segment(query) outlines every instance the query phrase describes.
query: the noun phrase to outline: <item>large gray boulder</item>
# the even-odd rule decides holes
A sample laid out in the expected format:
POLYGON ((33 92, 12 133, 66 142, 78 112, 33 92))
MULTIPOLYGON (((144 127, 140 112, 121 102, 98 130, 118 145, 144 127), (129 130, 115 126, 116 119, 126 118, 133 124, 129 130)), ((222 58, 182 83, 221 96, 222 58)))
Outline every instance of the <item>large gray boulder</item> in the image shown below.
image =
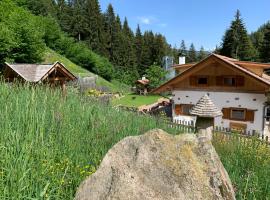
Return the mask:
POLYGON ((105 156, 98 170, 80 185, 75 198, 77 200, 168 200, 222 200, 224 199, 231 200, 235 199, 233 188, 227 173, 211 143, 211 138, 205 133, 198 136, 191 134, 183 134, 176 136, 170 135, 159 129, 150 131, 143 135, 139 136, 125 138, 115 145, 105 156))

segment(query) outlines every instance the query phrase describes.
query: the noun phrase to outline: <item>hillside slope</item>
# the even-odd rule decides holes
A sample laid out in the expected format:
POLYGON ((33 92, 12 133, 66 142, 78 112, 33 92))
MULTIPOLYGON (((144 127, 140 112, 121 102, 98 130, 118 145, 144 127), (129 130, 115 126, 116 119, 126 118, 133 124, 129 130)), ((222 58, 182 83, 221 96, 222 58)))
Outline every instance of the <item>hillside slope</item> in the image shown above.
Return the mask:
POLYGON ((69 70, 77 76, 83 77, 90 76, 97 76, 97 85, 99 86, 103 86, 108 87, 111 91, 116 92, 127 92, 129 89, 130 88, 126 85, 119 82, 115 80, 113 80, 110 82, 103 78, 77 65, 65 57, 59 54, 51 49, 47 48, 44 56, 43 63, 53 63, 57 61, 58 61, 64 64, 67 68, 69 70))

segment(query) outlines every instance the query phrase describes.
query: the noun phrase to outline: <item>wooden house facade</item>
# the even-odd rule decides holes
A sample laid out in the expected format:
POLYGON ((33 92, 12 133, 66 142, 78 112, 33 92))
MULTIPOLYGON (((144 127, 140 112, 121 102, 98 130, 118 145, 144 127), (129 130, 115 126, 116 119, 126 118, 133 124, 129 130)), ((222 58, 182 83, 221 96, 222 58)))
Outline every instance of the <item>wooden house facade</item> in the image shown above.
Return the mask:
POLYGON ((195 121, 196 119, 190 112, 191 108, 197 103, 200 98, 206 94, 211 98, 214 103, 223 113, 223 116, 215 117, 215 125, 227 128, 246 130, 269 134, 269 118, 270 112, 269 101, 270 77, 268 74, 268 68, 270 71, 270 64, 260 63, 242 61, 215 54, 213 54, 205 59, 195 64, 186 64, 182 66, 177 66, 176 69, 178 69, 179 75, 154 90, 153 93, 160 93, 166 91, 171 91, 173 102, 173 119, 178 120, 195 121))

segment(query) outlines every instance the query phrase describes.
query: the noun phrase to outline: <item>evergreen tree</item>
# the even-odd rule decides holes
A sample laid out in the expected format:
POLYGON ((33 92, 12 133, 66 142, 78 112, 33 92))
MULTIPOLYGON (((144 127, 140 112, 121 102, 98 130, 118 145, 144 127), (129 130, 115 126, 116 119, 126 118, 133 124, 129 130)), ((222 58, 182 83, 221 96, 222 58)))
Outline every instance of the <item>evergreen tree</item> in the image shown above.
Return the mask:
POLYGON ((185 42, 186 41, 182 40, 180 46, 178 56, 185 56, 186 58, 187 54, 187 49, 185 43, 185 42))
POLYGON ((107 9, 105 13, 104 14, 104 31, 106 42, 107 58, 108 56, 109 60, 113 60, 113 45, 114 39, 117 33, 115 31, 116 23, 116 19, 114 11, 112 4, 109 4, 107 9))
POLYGON ((115 21, 114 32, 114 34, 112 44, 113 42, 112 51, 112 60, 111 60, 118 68, 118 70, 122 70, 120 68, 123 66, 125 66, 125 62, 123 58, 125 53, 125 48, 123 43, 124 37, 123 39, 122 26, 121 20, 118 14, 115 21))
POLYGON ((71 21, 70 19, 69 25, 65 24, 64 26, 62 23, 62 27, 65 26, 67 27, 63 29, 66 30, 68 32, 79 41, 84 40, 86 37, 86 20, 84 14, 84 1, 80 0, 72 0, 70 8, 65 10, 70 10, 72 14, 71 21), (71 8, 72 6, 72 10, 71 8))
POLYGON ((262 43, 260 50, 260 57, 263 62, 270 62, 270 25, 269 23, 266 27, 264 33, 265 31, 262 43))
POLYGON ((203 45, 200 49, 198 56, 198 60, 200 61, 207 57, 207 54, 203 47, 203 45))
POLYGON ((133 76, 135 78, 131 81, 135 81, 138 77, 138 71, 136 67, 136 56, 135 45, 134 47, 135 40, 134 35, 128 24, 127 18, 125 18, 123 26, 123 43, 125 51, 123 52, 124 54, 123 58, 125 63, 124 64, 125 68, 126 66, 126 72, 133 76))
POLYGON ((136 30, 135 43, 136 59, 137 66, 138 72, 140 76, 144 75, 144 68, 142 64, 142 56, 143 42, 143 38, 140 28, 140 26, 138 25, 136 30))
POLYGON ((187 62, 196 62, 197 60, 197 56, 195 47, 193 43, 190 45, 190 46, 187 57, 187 62))
POLYGON ((144 71, 148 68, 153 64, 154 64, 153 53, 154 35, 152 31, 146 31, 143 36, 142 56, 142 66, 144 67, 144 71))
POLYGON ((165 55, 167 54, 167 50, 168 46, 165 38, 160 34, 155 34, 153 48, 153 58, 154 58, 153 62, 159 65, 163 64, 162 63, 162 60, 165 55))
POLYGON ((247 31, 244 24, 242 19, 240 17, 240 12, 238 9, 235 16, 235 18, 231 23, 231 27, 227 30, 226 31, 223 40, 222 46, 220 50, 220 53, 225 56, 236 58, 242 60, 251 60, 255 59, 256 55, 256 52, 247 33, 247 31))
POLYGON ((101 12, 100 6, 98 0, 86 0, 85 7, 85 17, 84 15, 86 25, 85 30, 86 28, 86 40, 90 48, 94 51, 103 55, 105 55, 105 37, 103 31, 103 18, 101 12))
POLYGON ((83 26, 82 27, 81 7, 79 1, 80 0, 73 0, 69 2, 69 4, 64 0, 55 0, 56 8, 56 13, 57 19, 63 31, 70 33, 74 36, 80 39, 79 37, 80 35, 80 31, 83 26))

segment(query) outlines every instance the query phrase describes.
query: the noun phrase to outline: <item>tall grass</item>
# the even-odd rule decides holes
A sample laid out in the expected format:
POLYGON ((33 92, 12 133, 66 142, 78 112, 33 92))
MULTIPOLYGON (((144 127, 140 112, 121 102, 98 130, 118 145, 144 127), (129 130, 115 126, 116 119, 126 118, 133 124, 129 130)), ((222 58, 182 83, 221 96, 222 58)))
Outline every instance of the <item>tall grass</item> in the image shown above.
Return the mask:
POLYGON ((152 118, 141 116, 135 114, 116 110, 89 99, 80 97, 70 91, 64 99, 60 91, 41 86, 10 86, 0 82, 0 195, 0 199, 73 199, 76 189, 82 180, 95 171, 101 160, 108 150, 114 144, 123 138, 130 135, 137 135, 154 128, 162 128, 173 134, 174 131, 160 125, 152 118))
POLYGON ((223 164, 227 171, 232 181, 236 191, 237 199, 246 200, 246 199, 255 200, 270 200, 270 148, 269 144, 264 143, 256 138, 243 138, 236 135, 225 135, 221 133, 218 133, 214 135, 213 143, 221 159, 223 164))

